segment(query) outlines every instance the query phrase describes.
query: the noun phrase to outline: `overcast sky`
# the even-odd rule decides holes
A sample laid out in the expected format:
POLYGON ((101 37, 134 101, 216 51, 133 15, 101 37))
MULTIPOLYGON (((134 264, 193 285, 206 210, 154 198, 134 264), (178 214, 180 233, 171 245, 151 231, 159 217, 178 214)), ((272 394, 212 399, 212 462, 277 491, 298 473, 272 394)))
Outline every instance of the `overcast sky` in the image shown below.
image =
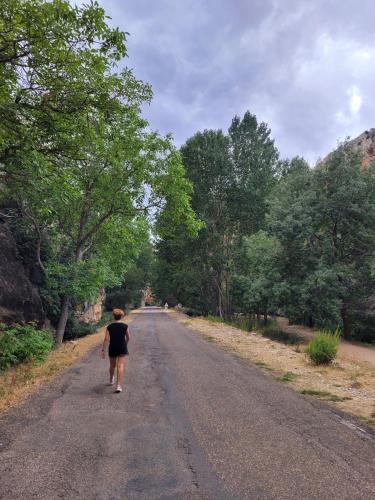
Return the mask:
POLYGON ((150 83, 154 92, 153 103, 144 111, 152 128, 164 133, 171 132, 178 146, 196 131, 211 128, 227 130, 233 116, 249 110, 269 125, 282 157, 301 155, 313 163, 319 156, 324 156, 339 140, 349 136, 354 137, 364 130, 375 126, 375 0, 99 0, 114 24, 129 32, 127 66, 134 68, 135 76, 150 83))

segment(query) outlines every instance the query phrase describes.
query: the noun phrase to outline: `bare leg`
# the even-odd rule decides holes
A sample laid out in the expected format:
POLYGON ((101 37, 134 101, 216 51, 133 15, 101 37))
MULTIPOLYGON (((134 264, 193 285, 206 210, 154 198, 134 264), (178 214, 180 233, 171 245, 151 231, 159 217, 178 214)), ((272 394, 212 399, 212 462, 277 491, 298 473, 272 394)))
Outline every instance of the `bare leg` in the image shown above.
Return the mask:
POLYGON ((110 367, 109 371, 110 377, 110 381, 112 381, 113 376, 114 378, 114 373, 115 371, 117 358, 115 357, 110 357, 110 367))
POLYGON ((119 356, 121 357, 117 357, 117 385, 121 385, 123 375, 125 360, 125 356, 119 356))

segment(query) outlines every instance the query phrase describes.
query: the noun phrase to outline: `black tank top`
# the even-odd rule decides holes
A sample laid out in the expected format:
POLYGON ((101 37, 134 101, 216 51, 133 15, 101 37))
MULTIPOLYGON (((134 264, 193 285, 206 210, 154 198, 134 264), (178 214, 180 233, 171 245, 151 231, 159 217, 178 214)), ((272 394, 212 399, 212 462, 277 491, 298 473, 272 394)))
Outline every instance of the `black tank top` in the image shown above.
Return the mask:
POLYGON ((120 349, 126 347, 126 340, 125 335, 128 329, 128 325, 124 323, 111 323, 107 328, 109 332, 110 340, 109 346, 113 349, 120 349))

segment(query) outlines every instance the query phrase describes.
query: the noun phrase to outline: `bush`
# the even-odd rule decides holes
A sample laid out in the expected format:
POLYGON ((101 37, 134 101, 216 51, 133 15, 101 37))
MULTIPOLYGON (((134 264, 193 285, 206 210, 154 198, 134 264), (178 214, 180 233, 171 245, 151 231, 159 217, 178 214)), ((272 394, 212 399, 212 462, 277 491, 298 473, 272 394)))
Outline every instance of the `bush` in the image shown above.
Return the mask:
POLYGON ((75 317, 70 317, 67 322, 67 323, 64 335, 64 340, 72 340, 94 333, 97 329, 97 323, 87 323, 78 321, 75 317))
POLYGON ((351 319, 352 325, 351 329, 351 333, 352 339, 357 341, 375 344, 375 313, 370 314, 365 312, 361 312, 353 315, 351 319))
POLYGON ((334 332, 326 331, 318 332, 314 338, 309 344, 305 350, 306 353, 312 362, 317 365, 324 364, 328 364, 333 361, 336 356, 340 339, 341 334, 339 328, 334 332))
POLYGON ((303 342, 303 338, 295 333, 287 332, 281 329, 277 324, 273 323, 266 324, 259 328, 260 333, 265 337, 275 341, 283 343, 287 345, 294 345, 299 344, 303 342))
POLYGON ((191 308, 183 308, 182 311, 187 315, 193 317, 200 316, 202 315, 201 311, 191 308))
POLYGON ((303 342, 303 338, 293 333, 283 331, 275 322, 271 321, 257 320, 253 318, 245 317, 236 317, 232 320, 227 323, 231 325, 241 329, 245 331, 255 331, 259 333, 263 336, 275 341, 285 343, 283 344, 292 345, 301 343, 303 342))
POLYGON ((72 340, 86 336, 96 332, 101 327, 112 322, 113 318, 112 314, 108 311, 104 311, 101 319, 97 322, 91 323, 87 323, 79 320, 73 316, 69 316, 67 323, 64 335, 64 340, 72 340))
POLYGON ((16 325, 11 327, 1 324, 0 327, 0 370, 4 369, 22 362, 31 361, 39 362, 45 359, 46 355, 53 348, 53 340, 50 332, 36 329, 33 325, 29 324, 25 325, 16 325))

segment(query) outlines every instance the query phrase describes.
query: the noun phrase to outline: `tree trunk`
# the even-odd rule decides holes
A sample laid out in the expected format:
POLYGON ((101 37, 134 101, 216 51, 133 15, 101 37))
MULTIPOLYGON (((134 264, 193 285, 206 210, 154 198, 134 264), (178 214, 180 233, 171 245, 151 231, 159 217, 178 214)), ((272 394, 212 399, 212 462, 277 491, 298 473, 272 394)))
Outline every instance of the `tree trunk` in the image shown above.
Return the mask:
POLYGON ((219 288, 218 299, 218 313, 220 318, 224 317, 223 316, 222 303, 222 297, 220 289, 219 288))
POLYGON ((257 319, 257 322, 260 323, 261 317, 260 311, 260 307, 258 305, 257 307, 257 311, 256 315, 257 319))
POLYGON ((268 318, 268 314, 267 309, 265 309, 264 314, 264 323, 267 324, 268 318))
POLYGON ((350 335, 350 323, 347 310, 347 306, 344 304, 341 309, 341 315, 343 327, 343 338, 345 339, 349 339, 350 335))
POLYGON ((63 340, 65 329, 69 314, 69 308, 70 302, 68 297, 64 296, 62 300, 62 303, 61 312, 57 328, 56 337, 56 342, 57 344, 61 344, 63 340))
MULTIPOLYGON (((61 311, 59 320, 56 333, 56 344, 61 344, 62 343, 69 314, 70 300, 68 296, 63 296, 62 299, 61 311)), ((83 249, 81 245, 77 245, 75 256, 75 262, 77 263, 81 261, 83 256, 83 249)))

